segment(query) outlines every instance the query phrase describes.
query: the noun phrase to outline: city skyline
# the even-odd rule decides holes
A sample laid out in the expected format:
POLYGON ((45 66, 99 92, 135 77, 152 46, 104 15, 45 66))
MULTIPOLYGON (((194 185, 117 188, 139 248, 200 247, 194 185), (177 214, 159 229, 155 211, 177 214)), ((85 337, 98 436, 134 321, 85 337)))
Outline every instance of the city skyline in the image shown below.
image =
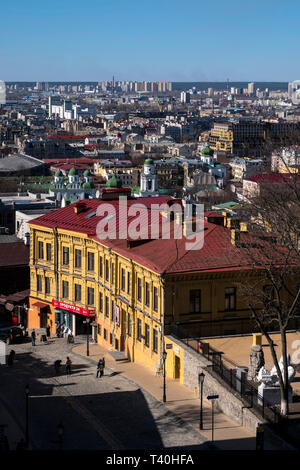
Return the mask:
POLYGON ((299 36, 297 20, 300 7, 293 2, 266 1, 262 4, 257 1, 252 2, 251 8, 234 0, 225 4, 219 1, 211 5, 190 0, 183 5, 177 0, 154 1, 150 10, 144 10, 136 0, 132 0, 129 5, 119 1, 113 3, 90 0, 83 5, 77 1, 60 3, 56 0, 41 7, 36 0, 24 4, 18 0, 14 4, 6 5, 2 12, 3 26, 0 36, 5 47, 0 53, 2 79, 6 81, 87 81, 110 80, 113 75, 120 80, 188 82, 234 81, 291 81, 300 77, 300 68, 296 61, 299 36))

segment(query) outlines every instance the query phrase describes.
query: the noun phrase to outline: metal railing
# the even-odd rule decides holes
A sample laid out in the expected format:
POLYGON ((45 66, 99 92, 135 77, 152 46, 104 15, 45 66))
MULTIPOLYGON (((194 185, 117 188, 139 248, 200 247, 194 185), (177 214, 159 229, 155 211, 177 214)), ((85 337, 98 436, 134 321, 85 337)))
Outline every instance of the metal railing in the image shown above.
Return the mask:
POLYGON ((237 377, 237 364, 229 360, 222 357, 223 353, 214 349, 206 342, 176 324, 171 324, 171 333, 185 344, 198 353, 202 355, 212 363, 206 368, 210 369, 215 377, 227 385, 233 393, 238 395, 246 408, 250 408, 254 410, 264 419, 274 426, 279 434, 283 434, 283 427, 284 419, 277 407, 267 402, 264 397, 259 395, 257 384, 246 379, 242 373, 241 377, 237 377))

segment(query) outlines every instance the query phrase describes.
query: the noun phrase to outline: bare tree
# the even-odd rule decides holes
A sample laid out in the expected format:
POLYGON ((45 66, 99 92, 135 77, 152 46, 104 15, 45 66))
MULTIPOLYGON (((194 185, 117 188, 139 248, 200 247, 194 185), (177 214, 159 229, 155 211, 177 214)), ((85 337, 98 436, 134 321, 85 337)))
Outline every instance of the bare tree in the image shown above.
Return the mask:
POLYGON ((288 174, 283 176, 280 184, 269 184, 261 186, 259 194, 254 195, 249 201, 252 216, 248 219, 248 233, 240 232, 237 244, 237 249, 242 251, 248 262, 257 273, 257 281, 242 284, 242 291, 248 299, 248 304, 253 318, 261 331, 267 339, 277 373, 281 392, 281 411, 283 415, 288 415, 288 396, 289 390, 288 371, 287 330, 297 323, 299 317, 300 295, 300 256, 298 244, 298 235, 300 231, 300 195, 299 176, 288 174), (274 342, 270 334, 271 331, 279 331, 281 339, 281 355, 284 363, 281 371, 274 342))

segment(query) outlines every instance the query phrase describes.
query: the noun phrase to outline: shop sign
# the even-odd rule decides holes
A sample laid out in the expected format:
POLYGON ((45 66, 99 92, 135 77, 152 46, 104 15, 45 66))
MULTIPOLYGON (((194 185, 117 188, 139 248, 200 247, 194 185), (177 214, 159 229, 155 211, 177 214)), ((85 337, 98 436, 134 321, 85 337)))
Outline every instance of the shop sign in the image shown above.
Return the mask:
POLYGON ((69 312, 75 313, 89 317, 92 317, 96 315, 96 311, 95 310, 91 310, 73 305, 63 302, 58 301, 54 299, 52 301, 52 305, 57 308, 64 310, 71 311, 69 312))

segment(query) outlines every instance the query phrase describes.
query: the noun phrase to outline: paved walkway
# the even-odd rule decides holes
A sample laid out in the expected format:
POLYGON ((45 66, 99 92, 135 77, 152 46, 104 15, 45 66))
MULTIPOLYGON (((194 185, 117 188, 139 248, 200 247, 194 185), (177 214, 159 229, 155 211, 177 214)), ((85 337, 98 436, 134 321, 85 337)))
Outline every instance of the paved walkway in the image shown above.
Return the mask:
MULTIPOLYGON (((205 450, 212 449, 205 437, 178 416, 170 411, 159 401, 144 389, 121 373, 113 373, 112 369, 106 368, 103 378, 96 378, 96 364, 91 359, 73 352, 75 344, 68 344, 66 339, 51 338, 48 343, 38 342, 34 348, 30 342, 12 345, 17 354, 13 367, 0 366, 0 402, 4 404, 8 413, 4 416, 0 405, 0 415, 3 419, 3 424, 8 424, 9 444, 14 449, 25 424, 25 401, 24 387, 28 384, 30 389, 29 406, 30 449, 51 450, 58 449, 60 445, 65 450, 81 450, 156 449, 205 450), (56 359, 61 359, 64 365, 67 355, 72 359, 72 374, 68 376, 63 365, 59 374, 55 374, 53 364, 56 359), (63 442, 58 441, 57 427, 61 421, 64 425, 63 442)), ((76 345, 85 347, 80 337, 76 339, 76 345)))
MULTIPOLYGON (((90 344, 90 360, 97 362, 101 357, 105 357, 106 367, 132 381, 148 392, 156 399, 162 401, 163 391, 163 377, 156 376, 148 368, 136 363, 128 362, 115 362, 109 355, 109 350, 97 344, 90 344)), ((214 437, 215 445, 222 450, 255 450, 255 436, 227 416, 220 412, 215 412, 215 426, 214 437)), ((168 409, 177 415, 199 432, 199 398, 195 397, 194 392, 182 385, 177 380, 167 379, 167 401, 165 405, 168 409)), ((211 406, 205 398, 204 402, 203 417, 204 428, 200 433, 209 440, 211 439, 211 406)), ((86 345, 82 344, 74 347, 72 352, 86 357, 86 345)), ((266 444, 265 449, 275 449, 269 446, 266 444)))

